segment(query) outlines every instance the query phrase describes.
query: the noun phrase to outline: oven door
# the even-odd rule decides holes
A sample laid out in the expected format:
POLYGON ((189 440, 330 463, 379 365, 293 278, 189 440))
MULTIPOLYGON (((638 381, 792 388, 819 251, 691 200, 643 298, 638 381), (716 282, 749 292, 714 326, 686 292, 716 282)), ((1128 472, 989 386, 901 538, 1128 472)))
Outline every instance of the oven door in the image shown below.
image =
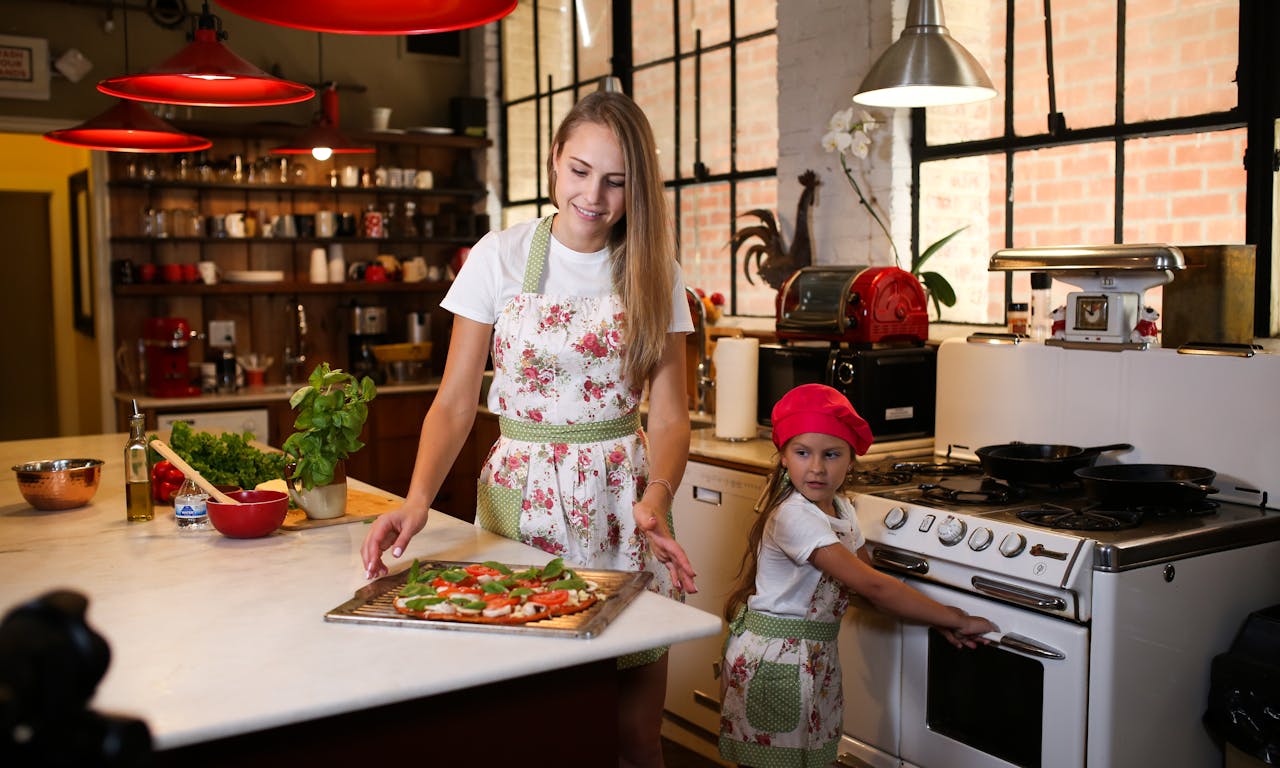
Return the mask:
POLYGON ((957 768, 987 768, 991 766, 1028 768, 1085 766, 1087 713, 1088 631, 1085 626, 952 589, 912 580, 912 585, 937 601, 992 620, 1000 629, 999 641, 976 649, 955 649, 927 626, 903 623, 902 759, 911 765, 957 768))

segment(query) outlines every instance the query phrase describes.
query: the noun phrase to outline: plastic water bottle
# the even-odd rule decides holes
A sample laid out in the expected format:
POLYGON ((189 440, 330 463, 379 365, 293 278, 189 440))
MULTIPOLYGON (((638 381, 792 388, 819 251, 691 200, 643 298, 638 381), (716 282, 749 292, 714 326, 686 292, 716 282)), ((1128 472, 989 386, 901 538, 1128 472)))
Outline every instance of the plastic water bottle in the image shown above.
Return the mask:
POLYGON ((210 526, 207 510, 208 494, 198 487, 192 479, 188 477, 184 481, 174 499, 175 518, 179 529, 188 530, 207 530, 210 526))

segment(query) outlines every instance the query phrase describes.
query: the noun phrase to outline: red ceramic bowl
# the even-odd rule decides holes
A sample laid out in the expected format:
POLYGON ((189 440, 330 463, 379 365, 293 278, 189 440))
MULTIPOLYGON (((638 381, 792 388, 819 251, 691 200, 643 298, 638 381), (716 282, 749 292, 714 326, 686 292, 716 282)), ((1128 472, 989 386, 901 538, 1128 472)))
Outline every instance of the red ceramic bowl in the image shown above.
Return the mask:
POLYGON ((226 494, 242 503, 230 504, 218 502, 211 498, 207 502, 209 518, 215 528, 224 535, 234 538, 255 538, 265 536, 275 531, 284 521, 288 507, 288 494, 278 491, 260 490, 241 490, 226 494))

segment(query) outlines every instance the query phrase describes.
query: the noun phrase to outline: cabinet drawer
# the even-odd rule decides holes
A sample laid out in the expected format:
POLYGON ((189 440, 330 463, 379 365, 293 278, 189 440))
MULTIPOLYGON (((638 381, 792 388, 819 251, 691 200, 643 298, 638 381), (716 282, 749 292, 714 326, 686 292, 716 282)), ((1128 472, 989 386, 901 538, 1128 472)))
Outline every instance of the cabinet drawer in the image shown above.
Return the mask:
POLYGON ((380 396, 370 404, 370 418, 376 439, 380 441, 390 438, 398 438, 411 437, 416 441, 420 433, 423 420, 434 398, 433 393, 425 392, 386 397, 380 396))

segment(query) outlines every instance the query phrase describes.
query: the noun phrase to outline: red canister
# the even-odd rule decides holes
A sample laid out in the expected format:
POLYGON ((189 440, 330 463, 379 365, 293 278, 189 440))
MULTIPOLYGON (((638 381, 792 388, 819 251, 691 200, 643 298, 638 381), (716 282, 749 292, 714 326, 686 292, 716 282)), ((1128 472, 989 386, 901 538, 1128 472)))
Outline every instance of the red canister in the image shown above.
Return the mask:
POLYGON ((370 238, 385 238, 384 217, 382 212, 375 210, 366 210, 363 215, 363 232, 365 237, 370 238))

